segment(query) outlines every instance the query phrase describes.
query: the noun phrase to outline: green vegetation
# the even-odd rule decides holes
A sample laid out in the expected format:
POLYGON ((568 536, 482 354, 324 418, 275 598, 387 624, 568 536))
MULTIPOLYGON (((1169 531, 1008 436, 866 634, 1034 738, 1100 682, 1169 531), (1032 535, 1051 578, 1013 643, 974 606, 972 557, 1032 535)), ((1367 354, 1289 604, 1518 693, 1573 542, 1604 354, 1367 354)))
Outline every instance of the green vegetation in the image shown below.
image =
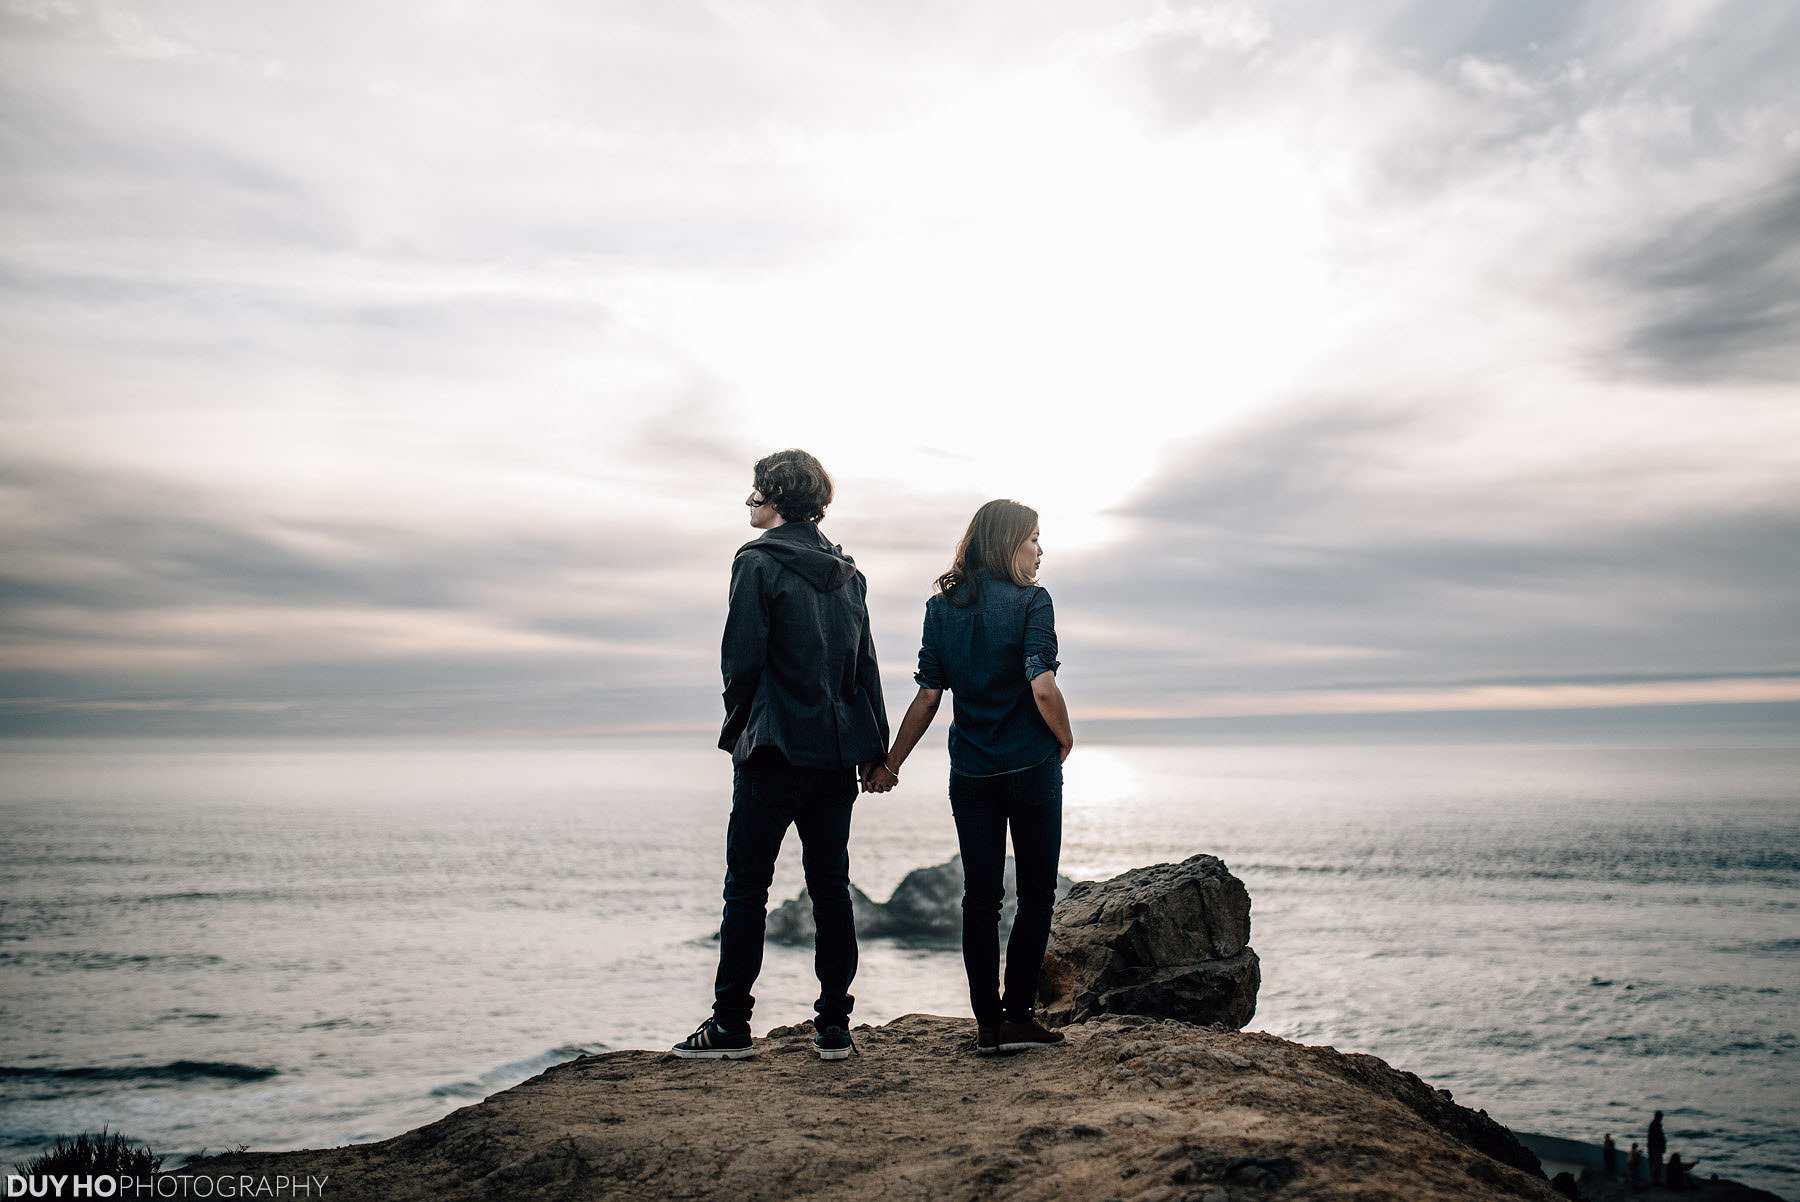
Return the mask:
POLYGON ((58 1137, 50 1151, 14 1166, 17 1171, 26 1176, 57 1174, 123 1176, 137 1178, 154 1178, 165 1158, 154 1154, 149 1148, 131 1145, 118 1133, 108 1134, 104 1128, 98 1136, 82 1133, 70 1138, 58 1137))

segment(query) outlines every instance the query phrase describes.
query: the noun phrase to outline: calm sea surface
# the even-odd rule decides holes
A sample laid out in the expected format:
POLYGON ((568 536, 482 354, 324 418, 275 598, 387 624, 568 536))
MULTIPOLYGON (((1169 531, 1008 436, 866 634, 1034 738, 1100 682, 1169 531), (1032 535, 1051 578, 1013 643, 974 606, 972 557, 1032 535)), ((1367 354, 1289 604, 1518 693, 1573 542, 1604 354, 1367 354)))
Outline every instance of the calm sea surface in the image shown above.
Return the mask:
MULTIPOLYGON (((591 743, 0 743, 0 1167, 42 1148, 55 1134, 110 1127, 173 1155, 238 1145, 273 1150, 377 1139, 420 1125, 588 1049, 667 1046, 708 1013, 729 787, 727 757, 696 744, 629 748, 591 743)), ((1082 747, 1067 765, 1064 871, 1080 880, 1203 851, 1220 856, 1248 885, 1264 982, 1252 1029, 1385 1058, 1517 1129, 1629 1144, 1662 1108, 1672 1149, 1720 1174, 1800 1199, 1800 747, 1444 746, 1082 747)), ((918 752, 898 791, 859 800, 851 853, 856 883, 881 900, 906 872, 954 853, 941 749, 918 752)), ((910 1011, 968 1015, 957 950, 873 942, 864 944, 856 1021, 880 1022, 910 1011)), ((810 1016, 810 952, 772 947, 758 991, 758 1031, 810 1016)), ((797 843, 790 842, 775 880, 778 900, 800 890, 797 843)))

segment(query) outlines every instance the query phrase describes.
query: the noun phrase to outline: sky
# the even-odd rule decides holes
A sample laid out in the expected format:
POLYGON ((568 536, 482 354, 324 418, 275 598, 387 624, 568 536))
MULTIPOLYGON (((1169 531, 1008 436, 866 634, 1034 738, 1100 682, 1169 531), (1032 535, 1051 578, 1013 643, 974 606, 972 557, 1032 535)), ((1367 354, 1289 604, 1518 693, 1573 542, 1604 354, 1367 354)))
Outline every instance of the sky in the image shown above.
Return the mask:
POLYGON ((924 600, 975 507, 999 495, 1037 507, 1076 730, 1187 730, 1247 718, 1633 713, 1800 715, 1800 49, 1800 9, 1781 0, 1287 0, 1278 3, 522 1, 518 4, 0 1, 0 734, 578 734, 711 732, 719 720, 718 644, 731 551, 752 535, 742 503, 756 458, 795 445, 822 458, 839 492, 821 528, 863 567, 891 711, 908 698, 924 600))

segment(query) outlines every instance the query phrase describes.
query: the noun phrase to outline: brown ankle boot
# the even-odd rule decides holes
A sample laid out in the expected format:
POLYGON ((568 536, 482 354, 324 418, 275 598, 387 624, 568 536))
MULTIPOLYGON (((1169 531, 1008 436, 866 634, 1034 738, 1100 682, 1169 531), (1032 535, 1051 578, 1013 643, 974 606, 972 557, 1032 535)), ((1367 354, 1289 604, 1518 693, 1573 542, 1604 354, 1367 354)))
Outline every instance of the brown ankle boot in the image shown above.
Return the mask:
POLYGON ((997 1045, 996 1050, 1004 1052, 1024 1050, 1063 1043, 1065 1039, 1063 1033, 1045 1028, 1034 1016, 1020 1021, 1002 1021, 994 1030, 997 1045))

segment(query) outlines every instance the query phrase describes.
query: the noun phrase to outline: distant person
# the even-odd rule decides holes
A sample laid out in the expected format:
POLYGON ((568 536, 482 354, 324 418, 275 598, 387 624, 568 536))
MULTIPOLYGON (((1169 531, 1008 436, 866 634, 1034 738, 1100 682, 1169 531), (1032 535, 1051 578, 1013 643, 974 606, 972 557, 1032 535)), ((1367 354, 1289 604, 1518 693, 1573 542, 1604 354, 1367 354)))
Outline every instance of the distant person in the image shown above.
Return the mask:
POLYGON ((1627 1180, 1632 1183, 1640 1181, 1643 1175, 1643 1155, 1638 1144, 1634 1141, 1630 1147, 1627 1159, 1627 1180))
POLYGON ((1663 1173, 1662 1159, 1666 1144, 1663 1128, 1662 1111, 1656 1110, 1648 1128, 1646 1147, 1649 1163, 1651 1184, 1661 1183, 1663 1173))
POLYGON ((1575 1177, 1569 1172, 1565 1170, 1557 1173, 1550 1181, 1551 1188, 1564 1197, 1575 1202, 1580 1202, 1581 1196, 1575 1177))
POLYGON ((1691 1188, 1688 1175, 1699 1161, 1697 1160, 1682 1162, 1677 1153, 1670 1152, 1665 1173, 1665 1184, 1671 1190, 1684 1190, 1691 1188))
POLYGON ((1617 1177, 1618 1163, 1618 1156, 1616 1144, 1608 1132, 1603 1139, 1602 1150, 1603 1170, 1606 1177, 1610 1179, 1617 1177))
POLYGON ((1033 1013, 1050 928, 1061 841, 1063 765, 1074 743, 1066 704, 1056 681, 1058 649, 1051 595, 1035 580, 1042 557, 1037 512, 1012 500, 993 500, 978 509, 927 603, 915 682, 919 685, 885 763, 873 776, 875 787, 892 788, 906 759, 933 720, 946 688, 954 695, 954 717, 949 734, 949 796, 965 873, 962 946, 980 1054, 1016 1051, 1063 1042, 1061 1033, 1047 1030, 1033 1013), (1017 913, 1007 945, 1002 993, 998 931, 1009 828, 1016 865, 1017 913))
POLYGON ((815 1047, 821 1059, 840 1060, 850 1055, 851 984, 857 965, 857 945, 850 897, 847 840, 860 777, 865 784, 887 752, 888 725, 867 613, 865 580, 852 559, 823 536, 817 525, 833 498, 833 486, 820 461, 802 450, 770 454, 754 466, 749 524, 764 533, 734 553, 721 658, 726 716, 718 746, 733 753, 733 805, 726 835, 724 909, 712 1016, 671 1050, 678 1057, 736 1059, 751 1055, 752 988, 762 965, 768 889, 787 827, 797 826, 816 927, 815 969, 822 989, 815 1005, 815 1047))

